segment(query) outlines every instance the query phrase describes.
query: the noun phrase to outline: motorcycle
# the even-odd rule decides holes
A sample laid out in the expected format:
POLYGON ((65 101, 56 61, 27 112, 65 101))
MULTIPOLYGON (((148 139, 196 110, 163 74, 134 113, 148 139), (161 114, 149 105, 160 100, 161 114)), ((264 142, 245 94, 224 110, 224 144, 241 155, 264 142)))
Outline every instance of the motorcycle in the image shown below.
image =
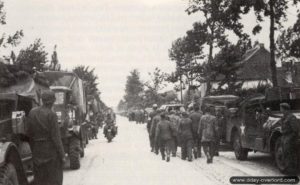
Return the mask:
POLYGON ((118 127, 114 125, 108 125, 110 126, 106 126, 104 130, 104 134, 108 141, 109 142, 113 141, 112 140, 117 134, 118 127))

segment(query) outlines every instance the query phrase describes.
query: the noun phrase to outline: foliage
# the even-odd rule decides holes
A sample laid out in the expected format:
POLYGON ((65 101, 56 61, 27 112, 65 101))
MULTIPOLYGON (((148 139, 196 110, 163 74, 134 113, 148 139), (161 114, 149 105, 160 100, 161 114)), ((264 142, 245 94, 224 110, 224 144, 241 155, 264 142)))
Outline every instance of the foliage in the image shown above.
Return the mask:
POLYGON ((28 47, 26 49, 22 49, 19 54, 16 60, 16 64, 20 66, 21 68, 30 73, 33 73, 34 71, 35 70, 40 71, 44 71, 46 68, 46 63, 48 62, 47 57, 48 53, 45 50, 45 48, 42 42, 41 43, 41 39, 36 39, 38 40, 35 40, 33 44, 32 44, 28 47))
POLYGON ((86 91, 87 95, 92 95, 94 96, 99 94, 99 91, 97 87, 98 83, 97 84, 98 76, 94 74, 94 72, 95 68, 91 69, 89 69, 89 66, 85 66, 81 65, 76 67, 73 69, 73 72, 77 74, 79 78, 81 78, 85 83, 86 91))
POLYGON ((125 90, 125 94, 124 99, 127 105, 127 109, 141 107, 142 97, 144 86, 140 79, 140 74, 138 70, 136 69, 134 69, 134 70, 130 72, 130 74, 127 78, 126 86, 125 90))
POLYGON ((277 53, 276 53, 278 58, 281 58, 282 61, 285 62, 289 61, 298 62, 300 58, 300 13, 298 16, 298 19, 295 24, 291 27, 287 28, 287 29, 282 31, 282 32, 278 37, 276 42, 277 46, 277 53))
POLYGON ((224 0, 213 0, 209 1, 205 0, 189 0, 189 8, 185 11, 189 14, 191 14, 199 12, 202 16, 202 21, 194 24, 194 30, 198 33, 203 33, 200 35, 203 35, 202 42, 208 45, 208 60, 206 66, 201 66, 200 70, 202 70, 205 80, 207 83, 207 92, 210 92, 211 85, 210 82, 212 80, 211 71, 211 64, 213 60, 214 47, 221 47, 225 45, 227 41, 225 31, 228 30, 233 31, 238 37, 242 38, 246 38, 249 36, 242 32, 243 25, 238 21, 241 17, 237 16, 236 17, 236 13, 233 8, 235 5, 232 1, 224 0))
MULTIPOLYGON (((0 33, 0 48, 3 47, 5 48, 9 46, 15 46, 19 44, 20 43, 20 39, 24 36, 22 30, 18 30, 20 31, 16 31, 14 34, 10 35, 9 35, 5 33, 0 33)), ((0 25, 5 25, 6 23, 6 13, 4 9, 4 2, 1 0, 0 1, 0 25)))
POLYGON ((251 8, 253 8, 257 19, 258 24, 253 28, 253 34, 255 34, 259 33, 262 27, 261 27, 260 23, 264 21, 264 17, 269 17, 270 19, 270 51, 271 55, 270 60, 270 67, 272 75, 272 82, 274 86, 278 86, 277 78, 277 74, 275 56, 276 45, 275 44, 275 31, 282 27, 282 20, 286 20, 287 14, 287 12, 289 5, 297 5, 300 1, 300 0, 267 0, 269 1, 263 0, 252 0, 248 1, 244 0, 234 0, 235 5, 234 9, 238 10, 242 10, 243 9, 245 11, 237 11, 236 17, 237 17, 241 16, 238 14, 243 13, 248 13, 251 8))
POLYGON ((237 90, 241 88, 243 84, 243 82, 239 80, 239 74, 238 72, 242 65, 240 62, 242 61, 243 57, 247 50, 252 48, 250 39, 245 39, 247 40, 240 39, 235 46, 234 44, 228 42, 225 47, 221 48, 220 52, 216 55, 214 60, 212 64, 212 73, 213 79, 220 81, 218 85, 218 87, 217 91, 227 91, 224 93, 229 94, 234 94, 237 90))

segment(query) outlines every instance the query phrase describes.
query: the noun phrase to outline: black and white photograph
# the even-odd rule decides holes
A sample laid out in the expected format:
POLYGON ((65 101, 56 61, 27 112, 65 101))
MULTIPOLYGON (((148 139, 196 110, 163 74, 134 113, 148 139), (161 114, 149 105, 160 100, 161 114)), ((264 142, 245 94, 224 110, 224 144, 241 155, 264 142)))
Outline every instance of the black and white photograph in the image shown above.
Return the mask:
POLYGON ((0 0, 0 185, 182 185, 299 184, 300 170, 300 0, 0 0))

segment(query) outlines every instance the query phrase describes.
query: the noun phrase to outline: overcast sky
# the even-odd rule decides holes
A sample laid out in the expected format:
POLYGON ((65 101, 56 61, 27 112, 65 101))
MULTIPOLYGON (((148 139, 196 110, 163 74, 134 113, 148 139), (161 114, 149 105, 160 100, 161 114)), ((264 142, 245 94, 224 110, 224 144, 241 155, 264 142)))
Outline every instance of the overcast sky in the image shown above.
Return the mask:
MULTIPOLYGON (((137 68, 141 73, 142 80, 146 81, 148 77, 148 72, 152 72, 156 66, 166 72, 170 72, 174 70, 175 64, 168 59, 168 50, 171 46, 172 41, 184 35, 187 30, 192 28, 192 24, 196 21, 202 19, 199 14, 188 16, 184 11, 187 7, 187 1, 181 0, 3 0, 5 4, 5 9, 7 13, 7 25, 3 28, 6 33, 12 33, 17 30, 23 29, 25 36, 18 48, 13 49, 17 52, 19 48, 23 48, 34 42, 35 39, 41 38, 49 54, 49 59, 56 43, 59 60, 63 68, 71 69, 78 65, 87 65, 97 69, 95 71, 99 78, 99 88, 102 93, 101 98, 110 106, 116 106, 124 94, 126 78, 131 70, 137 68)), ((268 47, 268 22, 265 22, 263 32, 252 38, 258 40, 263 43, 268 47)), ((245 31, 250 34, 255 21, 254 16, 250 15, 244 18, 245 27, 245 31)), ((290 25, 296 21, 296 14, 289 10, 289 20, 285 25, 290 25)))

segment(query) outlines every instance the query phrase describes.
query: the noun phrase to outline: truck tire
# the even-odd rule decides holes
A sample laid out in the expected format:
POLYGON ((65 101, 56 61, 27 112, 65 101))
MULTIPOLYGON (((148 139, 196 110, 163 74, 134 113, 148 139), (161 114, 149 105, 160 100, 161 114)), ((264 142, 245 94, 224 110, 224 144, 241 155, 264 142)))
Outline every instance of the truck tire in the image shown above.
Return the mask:
POLYGON ((240 134, 237 132, 234 133, 233 142, 233 147, 236 158, 236 159, 241 160, 246 160, 248 156, 248 150, 244 148, 242 148, 240 134))
POLYGON ((69 153, 70 164, 70 168, 76 170, 74 169, 79 169, 80 167, 80 140, 78 138, 74 137, 73 136, 70 140, 69 153))
POLYGON ((17 177, 17 173, 15 168, 11 163, 7 163, 9 164, 6 164, 0 168, 0 185, 19 185, 18 179, 17 177))

